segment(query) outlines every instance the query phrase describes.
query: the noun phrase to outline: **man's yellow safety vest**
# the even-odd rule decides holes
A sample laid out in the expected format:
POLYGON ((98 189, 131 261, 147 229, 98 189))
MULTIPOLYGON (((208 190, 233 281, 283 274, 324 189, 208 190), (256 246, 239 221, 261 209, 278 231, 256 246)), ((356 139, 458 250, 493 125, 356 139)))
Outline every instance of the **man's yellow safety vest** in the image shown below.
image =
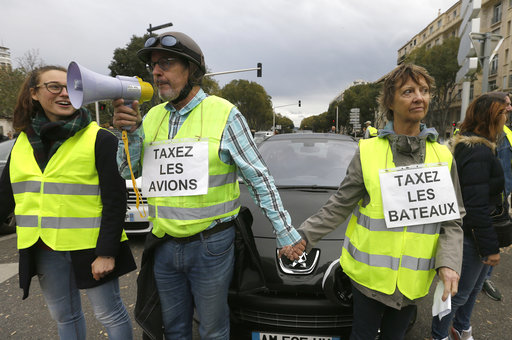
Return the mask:
MULTIPOLYGON (((168 234, 174 237, 187 237, 198 233, 206 229, 213 221, 237 214, 240 208, 239 198, 240 194, 235 165, 228 165, 221 161, 219 157, 220 143, 225 126, 233 105, 224 99, 214 96, 208 96, 192 110, 173 140, 202 137, 208 138, 209 184, 207 194, 203 195, 163 197, 148 197, 149 219, 153 225, 153 234, 158 237, 168 234)), ((155 141, 169 140, 169 111, 165 109, 166 102, 151 109, 143 121, 143 125, 145 136, 144 147, 155 141)))
MULTIPOLYGON (((69 251, 95 248, 99 233, 103 207, 100 195, 100 190, 95 158, 95 144, 97 133, 100 128, 95 122, 91 122, 88 126, 78 132, 63 143, 49 161, 43 173, 34 156, 34 151, 25 133, 21 133, 12 149, 9 169, 12 188, 16 205, 15 212, 17 227, 18 248, 22 249, 30 247, 40 239, 53 250, 62 251, 69 251)), ((128 240, 123 230, 122 241, 128 240)))
MULTIPOLYGON (((389 295, 393 294, 397 287, 403 295, 412 300, 425 296, 428 292, 435 273, 435 259, 440 228, 440 223, 388 229, 385 222, 379 176, 379 169, 395 167, 388 140, 383 138, 360 140, 360 156, 365 187, 370 197, 369 205, 363 207, 361 200, 355 208, 347 228, 340 261, 344 271, 352 280, 366 287, 389 295)), ((451 169, 452 155, 448 148, 435 142, 427 141, 425 163, 446 162, 451 169)))

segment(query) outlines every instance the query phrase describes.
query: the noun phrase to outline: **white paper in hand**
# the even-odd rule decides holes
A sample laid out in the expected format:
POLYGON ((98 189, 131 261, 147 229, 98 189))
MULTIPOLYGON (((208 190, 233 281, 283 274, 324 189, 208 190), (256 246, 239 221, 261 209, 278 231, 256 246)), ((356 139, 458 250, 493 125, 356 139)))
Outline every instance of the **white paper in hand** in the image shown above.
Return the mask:
POLYGON ((441 281, 439 281, 436 287, 434 294, 434 298, 432 308, 432 316, 438 316, 440 320, 451 312, 451 294, 448 295, 446 301, 442 301, 442 297, 444 290, 444 283, 441 281))

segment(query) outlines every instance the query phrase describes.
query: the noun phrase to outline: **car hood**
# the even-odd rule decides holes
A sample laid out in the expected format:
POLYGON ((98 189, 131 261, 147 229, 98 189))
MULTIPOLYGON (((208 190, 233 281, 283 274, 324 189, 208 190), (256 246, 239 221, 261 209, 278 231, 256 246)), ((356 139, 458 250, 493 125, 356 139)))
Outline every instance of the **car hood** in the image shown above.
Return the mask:
MULTIPOLYGON (((337 188, 293 187, 295 188, 282 188, 278 189, 283 205, 290 215, 293 226, 297 228, 308 218, 317 212, 337 190, 337 188)), ((240 185, 241 196, 240 194, 241 205, 247 207, 251 210, 254 220, 252 230, 255 237, 270 238, 275 238, 272 226, 270 222, 257 206, 251 198, 245 185, 240 185)), ((326 240, 344 240, 345 228, 337 228, 322 239, 326 240)))
MULTIPOLYGON (((270 291, 303 294, 323 295, 322 284, 324 274, 332 262, 339 260, 348 219, 339 227, 319 241, 307 256, 307 264, 308 272, 302 273, 291 273, 286 271, 292 262, 285 258, 277 259, 277 246, 271 223, 263 214, 250 197, 246 187, 241 184, 241 205, 247 207, 251 211, 253 218, 252 230, 263 269, 267 287, 270 291)), ((336 191, 335 189, 308 188, 288 188, 278 189, 284 206, 291 215, 292 224, 297 227, 306 219, 318 211, 336 191)))

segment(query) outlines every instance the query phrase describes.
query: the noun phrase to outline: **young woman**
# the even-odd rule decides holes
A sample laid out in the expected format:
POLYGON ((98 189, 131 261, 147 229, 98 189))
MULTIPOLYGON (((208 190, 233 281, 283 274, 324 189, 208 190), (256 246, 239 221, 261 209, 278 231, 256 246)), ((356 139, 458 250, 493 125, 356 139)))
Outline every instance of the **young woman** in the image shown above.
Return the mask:
POLYGON ((489 270, 489 266, 495 266, 499 263, 500 257, 497 237, 491 222, 490 214, 496 206, 501 204, 501 195, 504 189, 504 175, 500 162, 496 157, 496 139, 502 132, 508 114, 505 96, 500 96, 494 93, 482 95, 474 100, 467 109, 466 116, 460 127, 460 132, 451 140, 451 147, 457 166, 466 214, 463 219, 463 226, 464 236, 462 270, 458 288, 458 293, 452 297, 452 309, 450 314, 441 319, 434 317, 432 323, 432 333, 433 339, 447 339, 449 331, 453 339, 472 339, 470 320, 474 304, 489 270), (453 320, 453 327, 449 327, 453 320))
POLYGON ((86 327, 81 305, 79 289, 85 289, 97 319, 105 326, 110 339, 132 339, 132 323, 120 296, 118 277, 136 268, 123 228, 126 205, 125 182, 118 174, 116 161, 117 139, 112 133, 98 127, 86 109, 75 110, 71 105, 66 86, 66 68, 47 66, 35 70, 27 78, 20 89, 13 119, 13 126, 19 134, 0 180, 0 221, 4 219, 14 208, 17 225, 17 239, 20 256, 20 285, 26 299, 32 276, 37 275, 52 318, 57 322, 60 339, 86 339, 86 327))

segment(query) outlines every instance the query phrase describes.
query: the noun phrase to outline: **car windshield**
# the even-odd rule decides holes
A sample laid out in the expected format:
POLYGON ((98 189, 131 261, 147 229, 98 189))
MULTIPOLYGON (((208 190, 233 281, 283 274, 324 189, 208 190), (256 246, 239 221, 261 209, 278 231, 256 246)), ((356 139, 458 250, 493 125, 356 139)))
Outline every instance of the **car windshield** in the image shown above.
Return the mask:
POLYGON ((342 180, 345 176, 347 168, 352 158, 357 147, 357 143, 352 140, 344 140, 333 138, 320 138, 292 138, 284 140, 268 140, 261 144, 259 149, 278 187, 313 187, 317 186, 324 187, 338 187, 342 180))

